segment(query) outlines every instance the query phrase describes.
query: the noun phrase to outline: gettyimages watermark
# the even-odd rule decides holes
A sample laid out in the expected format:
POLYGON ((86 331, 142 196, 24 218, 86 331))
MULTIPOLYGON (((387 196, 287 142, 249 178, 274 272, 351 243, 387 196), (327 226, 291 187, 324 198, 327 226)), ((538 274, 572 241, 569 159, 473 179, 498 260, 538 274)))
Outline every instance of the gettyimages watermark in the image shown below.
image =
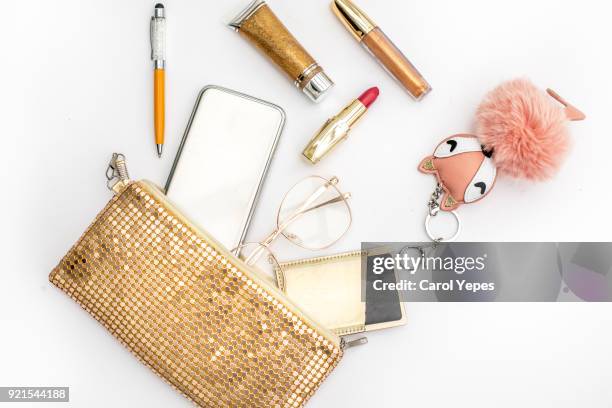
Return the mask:
POLYGON ((402 301, 479 302, 541 302, 574 301, 607 302, 612 300, 612 243, 387 243, 362 243, 362 300, 390 292, 396 292, 402 301))

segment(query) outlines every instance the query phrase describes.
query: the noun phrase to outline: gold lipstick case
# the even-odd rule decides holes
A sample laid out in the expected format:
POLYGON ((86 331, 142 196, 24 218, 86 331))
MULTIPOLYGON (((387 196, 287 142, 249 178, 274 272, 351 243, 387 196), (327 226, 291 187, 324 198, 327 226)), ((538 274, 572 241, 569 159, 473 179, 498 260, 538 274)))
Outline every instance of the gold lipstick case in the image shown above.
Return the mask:
POLYGON ((346 139, 350 130, 363 116, 368 109, 364 105, 358 98, 344 108, 339 114, 328 120, 316 134, 306 147, 302 153, 305 158, 313 164, 317 164, 320 160, 328 154, 339 144, 346 139))
POLYGON ((283 71, 294 83, 300 89, 314 102, 319 102, 334 84, 314 59, 302 46, 277 17, 263 0, 254 0, 231 21, 228 25, 245 38, 283 71))
POLYGON ((421 74, 375 23, 360 9, 349 0, 333 0, 332 5, 332 11, 349 31, 410 94, 416 101, 420 100, 431 91, 431 87, 421 74))

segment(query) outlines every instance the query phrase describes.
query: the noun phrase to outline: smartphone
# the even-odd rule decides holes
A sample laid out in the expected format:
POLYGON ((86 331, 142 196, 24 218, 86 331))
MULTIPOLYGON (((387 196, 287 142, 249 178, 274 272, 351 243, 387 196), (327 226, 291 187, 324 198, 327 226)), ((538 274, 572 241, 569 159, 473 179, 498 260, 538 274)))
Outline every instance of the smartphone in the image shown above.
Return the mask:
POLYGON ((286 120, 286 116, 282 108, 277 105, 220 86, 207 86, 200 92, 180 145, 165 187, 166 194, 195 224, 202 228, 228 249, 232 250, 243 243, 263 184, 286 120))

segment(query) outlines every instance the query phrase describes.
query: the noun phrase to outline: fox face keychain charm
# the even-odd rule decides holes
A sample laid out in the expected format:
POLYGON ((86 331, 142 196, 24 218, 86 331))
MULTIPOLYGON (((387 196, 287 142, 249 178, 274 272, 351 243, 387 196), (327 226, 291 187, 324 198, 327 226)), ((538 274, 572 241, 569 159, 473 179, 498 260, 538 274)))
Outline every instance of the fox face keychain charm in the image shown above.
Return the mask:
POLYGON ((438 145, 433 155, 425 158, 418 167, 421 172, 435 175, 444 193, 441 199, 440 208, 445 211, 454 211, 461 205, 465 203, 472 203, 480 200, 489 194, 495 183, 497 176, 497 169, 491 158, 491 154, 485 151, 476 136, 465 134, 459 134, 446 139, 438 145))
POLYGON ((567 125, 568 121, 584 120, 585 115, 550 89, 544 93, 527 80, 519 79, 504 83, 489 93, 479 107, 476 116, 477 129, 476 134, 457 134, 442 141, 436 148, 433 154, 423 159, 417 168, 423 173, 435 175, 438 184, 428 204, 429 210, 425 225, 427 233, 431 239, 438 242, 454 240, 458 236, 460 228, 460 219, 456 211, 461 205, 478 202, 489 194, 495 185, 498 176, 503 174, 510 177, 541 181, 551 178, 560 167, 569 149, 570 140, 567 125), (438 215, 440 210, 452 213, 457 220, 457 230, 453 237, 447 239, 434 236, 430 229, 431 220, 438 215))

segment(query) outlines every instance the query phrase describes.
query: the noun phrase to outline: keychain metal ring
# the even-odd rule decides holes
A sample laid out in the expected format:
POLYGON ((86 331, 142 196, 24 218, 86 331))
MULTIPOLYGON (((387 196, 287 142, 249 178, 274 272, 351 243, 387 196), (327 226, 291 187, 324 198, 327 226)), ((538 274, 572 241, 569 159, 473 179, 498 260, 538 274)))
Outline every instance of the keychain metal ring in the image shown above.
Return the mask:
POLYGON ((430 226, 431 220, 439 214, 436 211, 435 214, 428 214, 425 221, 425 227, 428 237, 435 242, 453 242, 459 235, 461 231, 461 219, 456 211, 449 211, 455 217, 457 224, 457 228, 455 234, 450 237, 451 238, 434 237, 431 231, 430 226))

